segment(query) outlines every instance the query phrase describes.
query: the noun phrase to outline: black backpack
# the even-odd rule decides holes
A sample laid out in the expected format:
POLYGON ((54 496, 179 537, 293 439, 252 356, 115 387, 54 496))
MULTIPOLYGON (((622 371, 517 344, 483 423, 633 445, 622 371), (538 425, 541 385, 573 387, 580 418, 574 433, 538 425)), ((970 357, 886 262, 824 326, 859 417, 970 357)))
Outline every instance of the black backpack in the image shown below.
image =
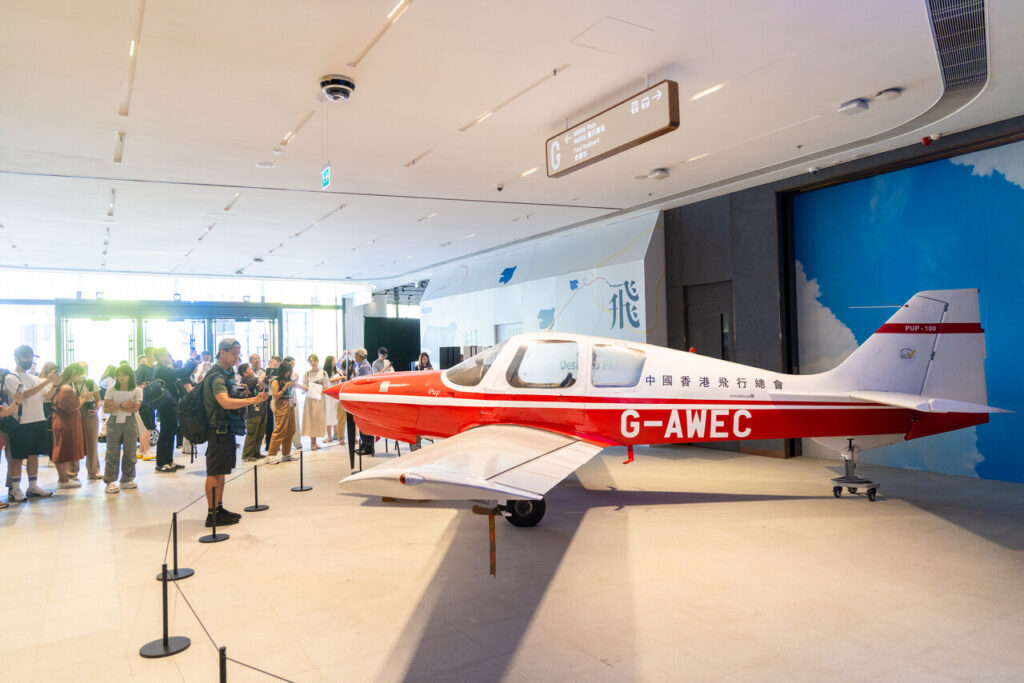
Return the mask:
MULTIPOLYGON (((20 418, 22 410, 20 405, 16 413, 0 419, 0 431, 5 432, 10 432, 17 428, 20 422, 20 418)), ((15 397, 7 395, 6 386, 6 380, 9 374, 13 374, 8 369, 0 368, 0 394, 8 405, 15 397)))
POLYGON ((208 387, 213 371, 208 371, 200 386, 194 387, 192 391, 184 394, 178 403, 178 417, 179 429, 183 437, 194 444, 201 444, 207 442, 209 425, 209 417, 206 412, 204 401, 205 391, 212 390, 208 387))
POLYGON ((167 390, 163 380, 154 378, 147 383, 143 390, 143 404, 145 407, 157 410, 174 405, 174 396, 167 390))

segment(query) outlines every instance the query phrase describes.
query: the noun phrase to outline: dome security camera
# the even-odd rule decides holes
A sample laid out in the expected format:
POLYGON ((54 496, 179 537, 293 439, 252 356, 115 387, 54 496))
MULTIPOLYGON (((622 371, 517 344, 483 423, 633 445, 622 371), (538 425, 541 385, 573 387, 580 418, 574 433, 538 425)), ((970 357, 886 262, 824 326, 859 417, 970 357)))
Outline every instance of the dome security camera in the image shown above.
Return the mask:
POLYGON ((320 85, 322 94, 328 101, 332 102, 347 101, 351 96, 355 89, 355 82, 349 77, 341 75, 327 75, 322 78, 320 85))
POLYGON ((496 190, 499 192, 503 191, 504 187, 503 184, 499 184, 496 186, 496 190))

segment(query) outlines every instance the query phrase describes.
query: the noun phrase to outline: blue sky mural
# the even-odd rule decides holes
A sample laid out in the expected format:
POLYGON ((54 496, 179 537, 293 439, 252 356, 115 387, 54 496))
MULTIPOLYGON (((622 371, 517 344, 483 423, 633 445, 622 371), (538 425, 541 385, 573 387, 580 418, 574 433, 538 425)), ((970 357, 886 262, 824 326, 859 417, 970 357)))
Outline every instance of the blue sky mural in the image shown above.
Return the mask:
POLYGON ((1024 141, 911 168, 797 196, 793 202, 797 274, 800 363, 803 373, 832 368, 891 316, 893 309, 853 307, 900 305, 918 291, 931 289, 980 288, 981 323, 986 332, 988 404, 1018 412, 1007 415, 992 415, 989 423, 969 430, 894 445, 866 453, 865 462, 1024 482, 1024 455, 1019 443, 1024 427, 1024 277, 1024 141))

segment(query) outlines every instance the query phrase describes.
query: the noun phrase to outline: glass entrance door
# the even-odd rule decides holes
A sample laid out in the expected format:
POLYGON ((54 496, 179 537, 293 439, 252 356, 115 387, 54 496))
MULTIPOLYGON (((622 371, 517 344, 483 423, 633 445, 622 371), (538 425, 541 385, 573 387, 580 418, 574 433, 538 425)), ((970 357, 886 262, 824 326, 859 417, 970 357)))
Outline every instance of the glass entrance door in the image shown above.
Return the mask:
POLYGON ((165 319, 143 319, 143 325, 144 347, 152 346, 157 348, 166 347, 174 360, 188 361, 192 350, 199 354, 204 350, 210 350, 206 336, 206 319, 169 320, 165 319))
POLYGON ((241 362, 247 362, 250 355, 254 353, 259 354, 265 368, 270 357, 275 351, 277 321, 272 319, 214 319, 214 337, 215 343, 226 337, 234 337, 241 344, 241 362))
POLYGON ((137 357, 136 332, 136 320, 120 318, 103 319, 89 318, 63 318, 63 348, 62 353, 63 367, 75 362, 86 362, 89 367, 89 376, 96 380, 108 365, 116 366, 122 361, 126 361, 130 366, 135 367, 137 357))

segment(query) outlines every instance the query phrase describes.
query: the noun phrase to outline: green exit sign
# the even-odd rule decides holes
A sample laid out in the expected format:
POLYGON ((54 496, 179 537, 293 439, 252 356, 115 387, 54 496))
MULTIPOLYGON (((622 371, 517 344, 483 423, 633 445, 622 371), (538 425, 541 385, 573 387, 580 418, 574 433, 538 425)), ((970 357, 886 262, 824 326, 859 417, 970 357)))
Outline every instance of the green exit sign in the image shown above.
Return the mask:
POLYGON ((330 168, 329 164, 323 167, 322 174, 322 190, 326 190, 329 186, 331 181, 330 168))

